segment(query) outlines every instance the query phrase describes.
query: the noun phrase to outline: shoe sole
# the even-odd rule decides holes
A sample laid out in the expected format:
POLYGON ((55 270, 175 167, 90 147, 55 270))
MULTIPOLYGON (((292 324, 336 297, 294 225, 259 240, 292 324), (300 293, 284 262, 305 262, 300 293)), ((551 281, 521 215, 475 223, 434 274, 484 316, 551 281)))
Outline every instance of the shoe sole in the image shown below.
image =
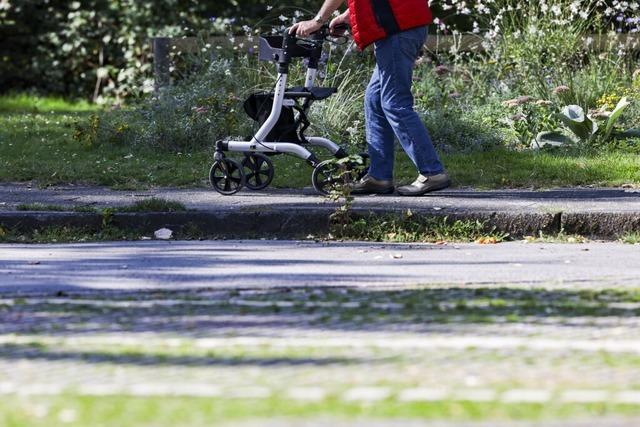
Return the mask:
POLYGON ((417 197, 422 196, 429 193, 438 191, 443 190, 450 187, 451 186, 451 182, 450 180, 438 186, 424 191, 413 193, 403 193, 402 191, 398 191, 398 194, 402 196, 409 197, 417 197))
POLYGON ((351 194, 354 195, 389 195, 394 193, 395 192, 395 188, 393 187, 385 190, 376 191, 378 190, 362 191, 352 191, 351 194))

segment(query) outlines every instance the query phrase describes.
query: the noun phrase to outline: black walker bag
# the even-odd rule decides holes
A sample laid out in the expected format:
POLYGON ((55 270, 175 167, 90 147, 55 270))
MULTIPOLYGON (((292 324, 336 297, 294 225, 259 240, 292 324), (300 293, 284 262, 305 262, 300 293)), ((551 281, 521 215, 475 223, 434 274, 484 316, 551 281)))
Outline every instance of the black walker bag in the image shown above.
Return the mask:
MULTIPOLYGON (((278 120, 276 125, 263 142, 278 142, 301 143, 296 129, 297 125, 296 121, 294 108, 290 106, 283 106, 278 120)), ((262 92, 251 94, 244 104, 244 108, 247 115, 257 122, 261 126, 265 123, 271 112, 274 100, 274 95, 270 93, 262 92)))

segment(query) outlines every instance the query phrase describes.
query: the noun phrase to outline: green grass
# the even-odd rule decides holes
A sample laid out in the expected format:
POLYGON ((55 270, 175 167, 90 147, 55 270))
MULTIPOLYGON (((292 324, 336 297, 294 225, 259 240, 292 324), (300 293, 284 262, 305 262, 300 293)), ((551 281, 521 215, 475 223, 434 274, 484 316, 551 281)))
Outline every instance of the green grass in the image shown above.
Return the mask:
MULTIPOLYGON (((548 288, 432 286, 401 289, 274 289, 244 297, 240 290, 196 291, 175 290, 143 293, 65 294, 41 300, 41 295, 8 294, 3 298, 12 300, 0 309, 4 316, 41 319, 40 325, 18 324, 20 331, 6 336, 0 350, 5 358, 50 363, 50 372, 68 371, 59 362, 70 361, 83 372, 92 371, 97 374, 85 378, 104 379, 108 385, 115 372, 130 373, 128 385, 149 377, 151 369, 157 370, 159 383, 175 377, 174 367, 187 368, 181 381, 209 381, 220 373, 218 385, 225 391, 254 384, 274 391, 273 397, 255 400, 248 399, 180 397, 78 396, 72 386, 61 396, 5 396, 0 403, 0 427, 75 426, 166 426, 241 425, 242 421, 286 418, 309 421, 317 419, 371 420, 404 419, 493 422, 589 419, 605 416, 640 416, 640 406, 605 404, 561 404, 558 399, 546 404, 515 404, 445 400, 426 403, 402 403, 394 396, 374 404, 346 402, 340 398, 346 389, 361 386, 389 387, 392 393, 429 383, 431 371, 456 368, 485 378, 484 386, 500 392, 515 388, 544 388, 558 394, 568 389, 593 387, 582 375, 598 380, 612 376, 611 392, 624 387, 637 389, 632 373, 639 362, 638 354, 629 353, 585 352, 566 350, 537 352, 532 349, 399 349, 368 348, 334 347, 321 345, 295 346, 242 343, 212 347, 200 346, 201 341, 219 328, 218 323, 198 324, 198 318, 233 318, 250 321, 254 330, 256 318, 302 319, 324 312, 331 317, 324 322, 303 325, 330 334, 337 331, 405 333, 418 325, 430 327, 439 320, 426 317, 437 311, 449 317, 452 329, 455 321, 467 327, 489 316, 503 316, 526 325, 531 337, 546 337, 549 324, 561 325, 560 317, 571 322, 588 316, 595 322, 613 317, 630 318, 639 314, 637 309, 626 310, 611 304, 640 301, 640 289, 619 288, 585 290, 548 288), (309 403, 290 399, 282 392, 295 387, 318 386, 328 393, 325 399, 309 403), (300 302, 300 306, 281 308, 238 307, 223 303, 239 299, 300 302), (163 326, 171 330, 145 331, 145 341, 112 342, 113 330, 127 338, 137 337, 140 318, 144 318, 146 327, 163 326), (309 302, 360 302, 360 308, 335 307, 306 311, 301 304, 309 302), (387 311, 371 303, 401 303, 405 307, 387 311), (561 373, 560 377, 541 378, 532 374, 538 371, 561 373), (189 303, 211 302, 213 297, 223 304, 203 306, 189 303), (158 300, 157 305, 134 305, 158 300), (309 364, 297 365, 301 360, 309 360, 309 364), (127 301, 133 305, 116 305, 127 301)), ((465 387, 459 380, 444 381, 441 386, 454 391, 465 387)))
POLYGON ((622 236, 620 239, 623 243, 636 245, 640 244, 640 233, 636 232, 631 232, 633 233, 628 233, 622 236))
POLYGON ((21 204, 16 207, 16 210, 20 211, 43 212, 66 212, 73 211, 71 212, 92 213, 96 213, 97 209, 93 207, 85 205, 74 206, 70 207, 66 206, 38 203, 33 203, 21 204))
POLYGON ((130 206, 125 207, 115 208, 114 210, 118 212, 183 212, 187 210, 183 204, 179 202, 160 199, 156 197, 139 201, 130 206))
MULTIPOLYGON (((35 181, 40 185, 79 183, 103 185, 118 189, 139 189, 160 186, 199 187, 208 185, 208 173, 213 157, 213 140, 210 148, 186 153, 170 153, 144 148, 116 145, 88 145, 73 138, 79 124, 86 123, 95 107, 83 103, 75 104, 56 99, 21 96, 0 97, 0 182, 35 181)), ((640 155, 630 152, 592 151, 587 153, 565 152, 521 152, 498 149, 491 151, 443 155, 443 160, 451 175, 456 186, 470 186, 480 188, 540 188, 590 185, 612 187, 628 184, 640 187, 640 155)), ((274 159, 276 171, 273 187, 282 188, 299 188, 311 185, 311 170, 303 160, 287 156, 278 156, 274 159)), ((416 174, 413 166, 404 153, 398 153, 396 165, 396 180, 401 183, 412 181, 416 174)))
MULTIPOLYGON (((152 198, 139 201, 129 206, 109 208, 110 212, 121 212, 125 213, 144 212, 184 212, 188 209, 180 202, 166 200, 153 197, 152 198)), ((73 211, 74 212, 99 213, 99 210, 93 207, 84 205, 78 206, 67 206, 47 204, 38 203, 21 204, 16 207, 16 210, 21 211, 65 212, 73 211)))
POLYGON ((95 111, 99 108, 95 105, 85 101, 69 101, 59 97, 44 97, 22 93, 22 94, 5 95, 0 97, 0 112, 4 113, 8 112, 19 113, 37 113, 60 112, 80 112, 95 111))
MULTIPOLYGON (((323 314, 331 317, 310 320, 310 325, 320 328, 333 324, 348 324, 352 327, 380 327, 384 325, 452 324, 469 323, 521 322, 525 321, 533 323, 547 318, 561 318, 569 321, 576 318, 636 317, 640 315, 640 308, 634 305, 626 307, 619 304, 640 303, 640 289, 614 289, 577 291, 538 288, 522 289, 505 287, 457 288, 416 287, 418 288, 395 291, 388 290, 371 292, 346 289, 326 290, 319 293, 312 290, 301 290, 293 292, 274 290, 248 299, 265 303, 261 306, 251 308, 251 315, 270 316, 274 315, 291 316, 309 314, 323 314), (334 303, 331 307, 325 308, 308 304, 313 302, 334 303), (277 305, 283 301, 291 302, 288 306, 277 305), (353 306, 343 303, 358 303, 353 306), (393 305, 388 307, 378 304, 393 305)), ((26 315, 31 312, 44 313, 64 313, 78 316, 75 326, 69 318, 66 325, 78 331, 82 328, 82 318, 92 318, 96 311, 126 323, 127 317, 148 315, 150 317, 170 319, 190 315, 241 316, 247 314, 247 307, 229 302, 238 296, 229 294, 226 301, 211 305, 190 304, 181 293, 161 293, 152 297, 181 300, 185 302, 166 307, 158 305, 136 307, 132 315, 132 308, 126 304, 100 305, 90 302, 85 304, 81 298, 75 298, 73 302, 62 302, 54 303, 46 301, 12 310, 18 311, 26 315)), ((135 306, 135 301, 111 297, 110 302, 128 302, 135 306)), ((153 351, 149 343, 144 349, 145 354, 153 351)), ((64 350, 63 346, 55 345, 56 350, 64 350)), ((96 348, 100 353, 104 353, 105 348, 96 348)), ((191 294, 188 298, 197 298, 198 294, 191 294)), ((94 320, 92 327, 97 325, 100 321, 94 320)), ((39 337, 33 336, 33 342, 37 342, 39 337)), ((189 348, 190 354, 195 349, 189 348)))
POLYGON ((320 403, 299 403, 283 399, 249 400, 245 401, 199 398, 148 398, 119 396, 113 397, 80 397, 71 395, 56 397, 16 397, 4 398, 0 405, 0 423, 3 427, 74 426, 179 426, 228 425, 244 420, 274 418, 311 419, 315 417, 345 419, 370 419, 479 420, 528 420, 565 419, 571 417, 590 418, 615 414, 638 415, 638 409, 634 407, 602 404, 597 405, 523 404, 515 405, 492 403, 450 402, 438 402, 419 404, 407 404, 385 401, 372 404, 353 404, 330 400, 320 403))
POLYGON ((147 149, 136 150, 130 147, 116 146, 89 146, 74 140, 73 136, 76 123, 86 121, 89 113, 54 113, 40 114, 8 113, 0 115, 0 181, 26 181, 35 180, 41 185, 73 183, 82 183, 102 185, 123 189, 134 189, 158 186, 186 186, 201 185, 206 182, 211 154, 203 152, 185 155, 161 153, 147 149))
POLYGON ((559 233, 554 235, 541 232, 535 236, 525 236, 524 240, 529 243, 551 243, 574 244, 579 244, 588 243, 589 239, 583 236, 574 234, 566 234, 562 229, 559 233))
POLYGON ((522 187, 545 188, 563 186, 585 186, 590 185, 612 187, 628 184, 640 186, 640 156, 634 153, 598 151, 587 153, 579 153, 552 151, 534 152, 530 151, 516 152, 500 149, 486 152, 445 156, 444 161, 457 186, 472 186, 480 188, 522 187))
MULTIPOLYGON (((490 151, 442 155, 442 159, 456 187, 474 187, 480 189, 519 188, 534 188, 539 189, 572 186, 591 186, 614 187, 625 185, 640 186, 640 155, 626 152, 593 151, 588 153, 565 151, 544 151, 540 152, 526 151, 512 151, 504 149, 495 149, 490 151)), ((310 185, 311 170, 300 160, 289 157, 278 157, 275 162, 276 172, 273 186, 298 188, 310 185)), ((398 153, 395 165, 395 180, 401 184, 413 182, 417 174, 414 166, 404 153, 398 153)))
POLYGON ((394 215, 384 216, 373 215, 354 219, 345 223, 333 224, 332 230, 336 237, 352 240, 363 241, 379 241, 403 243, 426 242, 473 242, 483 238, 490 238, 495 244, 503 241, 509 236, 498 232, 479 221, 463 220, 451 220, 446 217, 429 217, 425 218, 415 217, 409 211, 401 216, 394 215))
POLYGON ((0 243, 79 243, 105 241, 128 241, 139 240, 144 236, 150 235, 134 230, 125 230, 110 226, 103 227, 99 230, 92 230, 76 227, 57 227, 46 227, 25 232, 13 231, 14 230, 0 228, 0 243))

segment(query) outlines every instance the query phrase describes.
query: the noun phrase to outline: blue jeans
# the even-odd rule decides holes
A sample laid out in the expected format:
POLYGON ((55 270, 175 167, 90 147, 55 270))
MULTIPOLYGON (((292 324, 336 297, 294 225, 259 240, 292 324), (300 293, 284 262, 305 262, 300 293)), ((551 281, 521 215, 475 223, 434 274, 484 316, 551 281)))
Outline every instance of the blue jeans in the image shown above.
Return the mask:
POLYGON ((379 180, 392 180, 395 154, 395 137, 399 140, 401 145, 420 173, 426 176, 436 175, 444 172, 444 167, 435 150, 428 132, 419 116, 414 110, 414 99, 411 91, 414 65, 427 36, 427 27, 420 27, 397 34, 375 43, 376 66, 366 92, 365 103, 366 133, 371 164, 368 175, 379 180))

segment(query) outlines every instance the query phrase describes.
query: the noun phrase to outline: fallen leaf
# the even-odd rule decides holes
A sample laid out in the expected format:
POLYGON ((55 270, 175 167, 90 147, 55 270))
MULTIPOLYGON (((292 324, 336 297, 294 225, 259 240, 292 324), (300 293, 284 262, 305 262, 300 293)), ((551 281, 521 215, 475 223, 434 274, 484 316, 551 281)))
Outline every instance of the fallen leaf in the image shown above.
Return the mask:
POLYGON ((482 237, 476 241, 477 244, 486 245, 496 244, 498 243, 496 238, 494 237, 482 237))

